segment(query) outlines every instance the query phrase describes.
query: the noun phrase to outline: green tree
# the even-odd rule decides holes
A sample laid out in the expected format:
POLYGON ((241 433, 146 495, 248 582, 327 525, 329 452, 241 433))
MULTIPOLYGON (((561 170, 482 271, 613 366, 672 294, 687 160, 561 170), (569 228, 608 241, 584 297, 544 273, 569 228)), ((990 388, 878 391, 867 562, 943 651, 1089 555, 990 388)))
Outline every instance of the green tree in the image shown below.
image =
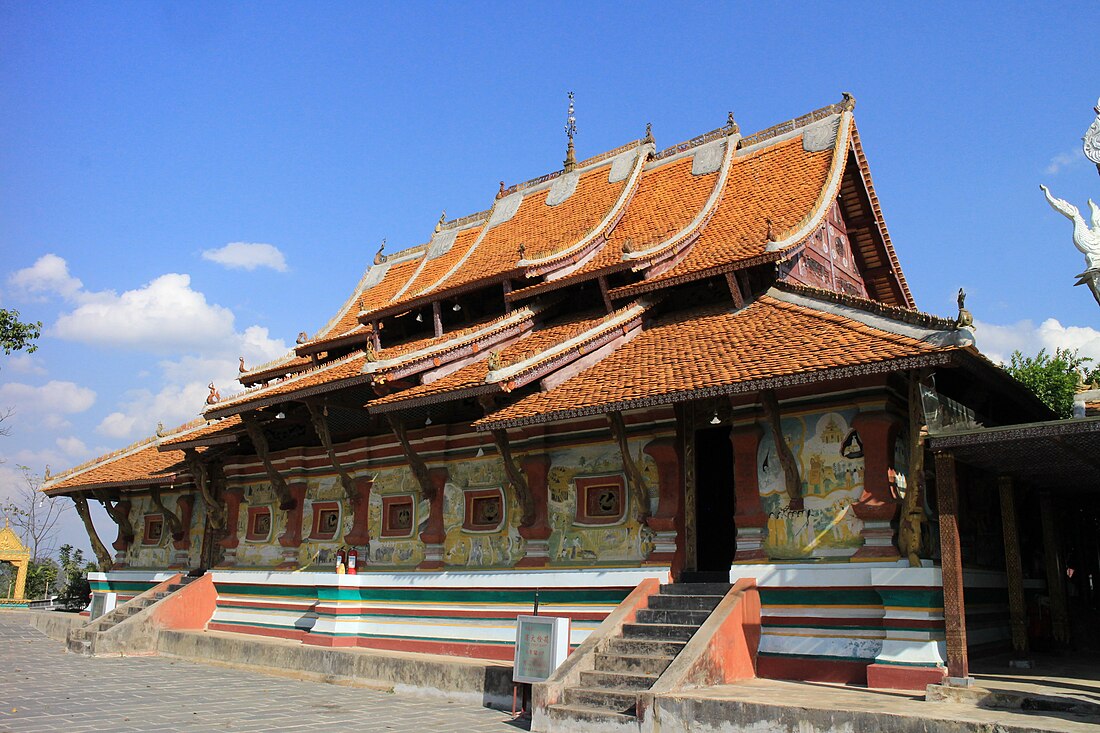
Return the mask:
POLYGON ((19 321, 19 312, 15 310, 0 309, 0 345, 3 349, 5 355, 9 355, 14 351, 26 350, 30 354, 38 348, 34 341, 41 336, 42 322, 26 323, 19 321))
POLYGON ((88 573, 96 570, 96 564, 84 561, 82 550, 73 548, 70 544, 64 544, 59 551, 59 558, 61 567, 60 592, 57 600, 66 610, 81 610, 86 606, 90 598, 91 591, 88 579, 88 573))
POLYGON ((50 558, 38 561, 32 560, 28 564, 25 592, 25 597, 32 600, 45 598, 52 592, 58 576, 59 568, 57 562, 50 558))
MULTIPOLYGON (((1079 382, 1084 379, 1088 379, 1087 364, 1093 360, 1080 356, 1076 350, 1057 348, 1052 356, 1043 349, 1034 357, 1025 357, 1019 350, 1012 353, 1009 365, 1003 365, 1007 372, 1027 387, 1062 419, 1072 417, 1074 397, 1079 382)), ((1092 378, 1097 378, 1097 369, 1091 371, 1092 378)))

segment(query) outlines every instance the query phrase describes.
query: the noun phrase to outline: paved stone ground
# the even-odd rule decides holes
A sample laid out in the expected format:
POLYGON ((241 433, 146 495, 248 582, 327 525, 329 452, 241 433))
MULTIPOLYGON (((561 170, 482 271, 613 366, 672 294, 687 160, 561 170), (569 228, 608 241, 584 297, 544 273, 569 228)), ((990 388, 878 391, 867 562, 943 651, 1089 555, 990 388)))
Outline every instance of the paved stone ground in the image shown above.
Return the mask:
POLYGON ((163 731, 209 732, 360 731, 406 733, 425 731, 462 731, 466 733, 511 733, 528 729, 505 712, 437 700, 276 677, 156 657, 91 658, 65 652, 62 646, 31 627, 24 613, 0 612, 0 731, 15 733, 82 733, 95 730, 128 733, 163 731))

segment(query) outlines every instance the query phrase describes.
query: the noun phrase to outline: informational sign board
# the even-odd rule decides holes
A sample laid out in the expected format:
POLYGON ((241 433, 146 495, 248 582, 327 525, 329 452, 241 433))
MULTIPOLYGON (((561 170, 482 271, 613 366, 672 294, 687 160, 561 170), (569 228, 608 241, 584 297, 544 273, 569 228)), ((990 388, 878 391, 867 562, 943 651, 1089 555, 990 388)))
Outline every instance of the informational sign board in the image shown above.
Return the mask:
POLYGON ((517 617, 517 625, 513 677, 514 682, 530 683, 546 681, 565 659, 568 654, 570 631, 570 618, 559 617, 521 615, 517 617))
POLYGON ((117 604, 117 593, 113 592, 108 592, 104 593, 94 593, 92 599, 90 606, 90 612, 89 617, 93 620, 114 609, 117 604))

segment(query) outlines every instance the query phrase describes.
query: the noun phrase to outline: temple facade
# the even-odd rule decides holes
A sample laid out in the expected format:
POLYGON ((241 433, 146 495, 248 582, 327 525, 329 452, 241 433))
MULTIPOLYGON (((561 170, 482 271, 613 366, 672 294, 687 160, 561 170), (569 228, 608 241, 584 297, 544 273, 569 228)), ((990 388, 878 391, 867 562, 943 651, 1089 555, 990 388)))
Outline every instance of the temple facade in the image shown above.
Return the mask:
MULTIPOLYGON (((391 253, 380 250, 332 319, 314 334, 301 333, 293 352, 267 365, 240 365, 239 390, 214 384, 200 419, 48 479, 44 491, 74 500, 104 571, 92 577, 94 593, 125 600, 182 571, 209 570, 218 596, 207 628, 334 645, 511 659, 515 615, 530 612, 537 593, 540 613, 572 618, 571 644, 577 646, 642 582, 756 579, 761 609, 757 675, 918 687, 943 679, 948 663, 935 474, 923 438, 930 408, 989 426, 1045 419, 1046 409, 977 351, 965 311, 949 320, 917 311, 884 222, 853 115, 854 99, 745 136, 735 122, 663 150, 650 135, 585 161, 568 157, 563 170, 497 191, 486 211, 436 223, 426 243, 391 253), (101 502, 117 526, 117 536, 99 541, 88 512, 88 502, 101 502), (336 574, 336 563, 353 550, 356 574, 336 574)), ((970 584, 987 590, 989 622, 971 644, 998 644, 1009 637, 1003 574, 959 567, 970 584)))

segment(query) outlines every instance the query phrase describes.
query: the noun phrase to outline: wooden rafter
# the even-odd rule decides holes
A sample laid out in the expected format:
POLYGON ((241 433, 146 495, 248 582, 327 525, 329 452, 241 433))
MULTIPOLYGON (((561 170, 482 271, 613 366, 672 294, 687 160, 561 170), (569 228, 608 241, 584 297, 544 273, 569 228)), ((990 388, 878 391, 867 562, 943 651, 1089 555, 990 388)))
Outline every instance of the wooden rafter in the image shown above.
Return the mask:
POLYGON ((421 489, 422 498, 432 501, 435 499, 436 489, 431 480, 427 466, 423 459, 416 451, 408 437, 408 432, 405 424, 391 414, 387 414, 387 419, 395 436, 400 444, 411 469, 421 489))
POLYGON ((113 558, 100 539, 90 516, 87 498, 83 493, 69 495, 70 496, 83 523, 101 571, 106 572, 111 570, 113 566, 113 558))
POLYGON ((178 540, 182 538, 184 531, 180 517, 173 512, 163 503, 159 486, 155 485, 151 487, 151 494, 154 505, 161 511, 168 526, 173 539, 178 540))
POLYGON ((761 403, 774 440, 776 452, 784 472, 786 494, 792 502, 802 500, 801 481, 797 462, 783 435, 778 401, 773 390, 765 390, 760 393, 761 403))
POLYGON ((622 458, 623 466, 631 491, 637 502, 637 520, 644 521, 649 515, 649 506, 648 493, 645 480, 630 451, 625 424, 621 411, 612 411, 607 414, 612 434, 617 442, 622 458))
POLYGON ((349 501, 354 504, 359 502, 360 496, 356 489, 352 478, 338 458, 328 425, 327 418, 327 407, 320 405, 314 400, 305 401, 315 431, 326 450, 333 468, 337 471, 344 492, 349 501))
POLYGON ((266 436, 260 423, 254 414, 242 413, 242 421, 255 450, 263 465, 273 488, 279 500, 279 508, 285 512, 295 508, 296 502, 284 478, 275 468, 270 457, 270 451, 266 436))

